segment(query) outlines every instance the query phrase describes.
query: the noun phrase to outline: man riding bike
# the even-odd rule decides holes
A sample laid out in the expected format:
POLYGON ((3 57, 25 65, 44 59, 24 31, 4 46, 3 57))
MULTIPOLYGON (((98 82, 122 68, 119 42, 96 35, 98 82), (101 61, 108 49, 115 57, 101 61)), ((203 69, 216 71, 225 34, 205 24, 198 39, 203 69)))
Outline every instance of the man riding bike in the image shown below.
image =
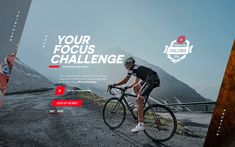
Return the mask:
POLYGON ((143 109, 144 102, 144 98, 147 98, 151 92, 154 88, 159 86, 160 84, 160 80, 157 73, 153 70, 147 67, 138 65, 135 64, 135 59, 132 57, 130 57, 126 59, 124 64, 128 72, 125 78, 119 82, 116 83, 108 86, 114 87, 115 86, 119 86, 127 83, 131 76, 132 75, 136 76, 136 78, 134 82, 130 85, 125 87, 125 89, 132 88, 137 96, 136 100, 137 106, 138 119, 138 123, 136 127, 132 129, 131 128, 131 132, 136 133, 145 129, 144 124, 143 112, 144 108, 143 109), (140 81, 141 79, 141 83, 140 81))

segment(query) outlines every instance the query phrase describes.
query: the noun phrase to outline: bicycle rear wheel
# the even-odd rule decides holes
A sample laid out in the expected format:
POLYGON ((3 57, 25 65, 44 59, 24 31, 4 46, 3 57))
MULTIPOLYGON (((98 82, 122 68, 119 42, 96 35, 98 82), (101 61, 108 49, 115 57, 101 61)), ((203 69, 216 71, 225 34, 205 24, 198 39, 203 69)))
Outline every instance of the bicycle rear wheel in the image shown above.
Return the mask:
POLYGON ((126 116, 126 109, 124 103, 121 101, 119 101, 119 98, 113 97, 114 98, 110 98, 105 104, 103 110, 103 118, 106 125, 111 129, 115 129, 119 127, 124 123, 126 116))
POLYGON ((177 127, 177 123, 176 118, 173 112, 167 107, 162 105, 156 104, 149 106, 145 109, 144 114, 144 119, 145 129, 144 133, 150 138, 154 141, 163 142, 168 140, 172 138, 174 135, 176 131, 177 127))

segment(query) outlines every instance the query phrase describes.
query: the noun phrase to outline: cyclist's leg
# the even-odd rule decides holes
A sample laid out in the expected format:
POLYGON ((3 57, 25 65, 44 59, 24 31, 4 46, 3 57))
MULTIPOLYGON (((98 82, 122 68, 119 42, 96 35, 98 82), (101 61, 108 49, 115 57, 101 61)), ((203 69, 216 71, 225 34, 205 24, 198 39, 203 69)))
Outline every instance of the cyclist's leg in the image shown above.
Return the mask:
POLYGON ((140 93, 145 85, 147 83, 143 81, 139 84, 139 88, 135 90, 139 90, 137 91, 136 92, 137 98, 136 99, 137 107, 138 121, 139 122, 143 122, 143 109, 144 99, 141 95, 140 93))
POLYGON ((141 88, 141 84, 138 84, 134 86, 133 89, 134 92, 137 96, 141 88))
POLYGON ((139 119, 138 117, 139 121, 143 122, 143 118, 144 118, 143 114, 144 104, 144 99, 146 99, 150 94, 155 87, 155 86, 154 84, 150 84, 146 82, 145 82, 143 86, 141 87, 139 95, 137 99, 139 100, 139 108, 140 106, 139 111, 140 116, 139 119))
POLYGON ((138 120, 138 122, 143 122, 143 111, 144 99, 139 93, 136 100, 137 106, 138 120))
POLYGON ((137 105, 138 123, 135 128, 131 129, 131 132, 136 133, 139 131, 141 131, 145 129, 143 121, 143 106, 144 102, 143 104, 143 99, 139 93, 138 94, 136 100, 137 105))
POLYGON ((133 132, 137 132, 145 129, 143 121, 144 121, 144 115, 143 117, 144 111, 144 98, 148 96, 148 95, 154 87, 151 85, 145 82, 140 89, 136 99, 137 107, 138 119, 138 123, 136 127, 131 130, 133 132))
POLYGON ((145 129, 143 121, 144 115, 143 117, 144 110, 144 106, 143 108, 144 104, 144 98, 142 94, 140 93, 148 87, 148 84, 145 82, 142 86, 139 91, 136 99, 137 107, 138 119, 138 123, 136 127, 130 130, 135 133, 139 131, 141 131, 145 129))

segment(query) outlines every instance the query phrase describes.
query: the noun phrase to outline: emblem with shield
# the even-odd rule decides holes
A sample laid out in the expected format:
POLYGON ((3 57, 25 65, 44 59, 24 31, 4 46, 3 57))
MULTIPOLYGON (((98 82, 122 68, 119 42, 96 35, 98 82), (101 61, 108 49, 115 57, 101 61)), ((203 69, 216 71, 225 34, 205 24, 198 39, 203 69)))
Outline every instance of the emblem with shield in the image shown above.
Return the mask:
POLYGON ((166 56, 174 63, 176 63, 184 59, 185 57, 186 59, 187 54, 192 53, 192 51, 193 45, 190 45, 190 43, 186 38, 185 36, 179 36, 177 39, 177 40, 172 41, 170 45, 171 46, 167 46, 166 44, 165 48, 164 53, 168 55, 166 56))

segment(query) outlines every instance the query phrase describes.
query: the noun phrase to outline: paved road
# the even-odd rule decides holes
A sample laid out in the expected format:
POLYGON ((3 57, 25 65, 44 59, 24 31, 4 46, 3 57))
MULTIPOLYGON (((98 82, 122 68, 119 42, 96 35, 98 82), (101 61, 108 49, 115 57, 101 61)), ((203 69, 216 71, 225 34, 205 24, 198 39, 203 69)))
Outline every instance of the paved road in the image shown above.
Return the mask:
POLYGON ((51 109, 50 104, 51 100, 55 98, 52 91, 43 92, 15 95, 11 95, 4 97, 4 104, 2 109, 0 109, 0 146, 27 146, 31 147, 36 146, 58 146, 70 147, 77 146, 99 146, 110 147, 108 146, 127 147, 137 146, 144 147, 190 147, 188 146, 199 147, 203 146, 204 139, 201 139, 176 135, 170 140, 161 144, 159 143, 154 143, 141 132, 137 134, 132 134, 129 129, 135 126, 131 120, 127 120, 122 127, 114 131, 109 130, 104 124, 102 117, 102 109, 92 105, 90 101, 86 100, 81 108, 74 108, 70 107, 64 108, 64 114, 57 115, 47 113, 51 109))
POLYGON ((210 122, 212 115, 212 113, 205 113, 195 112, 193 113, 189 112, 186 112, 182 113, 175 113, 175 115, 178 121, 185 125, 185 126, 196 134, 196 135, 206 137, 210 122))

